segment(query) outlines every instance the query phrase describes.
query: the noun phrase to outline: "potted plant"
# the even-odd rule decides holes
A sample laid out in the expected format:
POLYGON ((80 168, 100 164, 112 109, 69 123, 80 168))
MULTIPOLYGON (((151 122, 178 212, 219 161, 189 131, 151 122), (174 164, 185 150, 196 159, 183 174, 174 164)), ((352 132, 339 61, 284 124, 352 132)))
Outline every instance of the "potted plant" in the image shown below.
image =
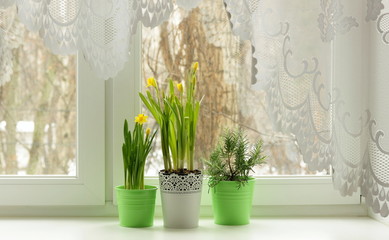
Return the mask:
POLYGON ((212 202, 214 218, 216 224, 227 225, 244 225, 249 223, 253 196, 255 179, 249 175, 255 166, 263 164, 265 159, 262 155, 262 141, 258 141, 252 148, 247 138, 241 129, 235 130, 229 130, 227 129, 222 136, 220 142, 211 154, 209 160, 205 161, 206 168, 206 172, 209 176, 209 185, 212 197, 212 202))
POLYGON ((164 226, 171 228, 193 228, 198 226, 199 213, 200 207, 202 184, 202 172, 194 168, 194 155, 195 147, 196 129, 200 107, 200 102, 196 98, 196 87, 197 79, 196 74, 198 67, 197 61, 192 66, 188 72, 184 82, 174 84, 172 80, 168 80, 168 87, 167 91, 162 91, 155 78, 149 78, 147 86, 152 88, 153 94, 148 90, 144 96, 141 92, 139 95, 145 105, 154 117, 160 127, 161 135, 161 142, 164 164, 164 169, 159 172, 160 185, 162 205, 163 212, 164 226))
POLYGON ((157 187, 154 186, 144 185, 144 169, 146 159, 150 151, 153 140, 157 132, 151 133, 150 127, 144 130, 143 125, 147 120, 148 117, 143 114, 139 114, 135 119, 135 126, 132 132, 128 128, 128 123, 125 119, 124 126, 124 142, 122 146, 122 150, 124 169, 124 185, 118 186, 116 188, 120 225, 126 227, 149 227, 153 225, 155 202, 157 187))

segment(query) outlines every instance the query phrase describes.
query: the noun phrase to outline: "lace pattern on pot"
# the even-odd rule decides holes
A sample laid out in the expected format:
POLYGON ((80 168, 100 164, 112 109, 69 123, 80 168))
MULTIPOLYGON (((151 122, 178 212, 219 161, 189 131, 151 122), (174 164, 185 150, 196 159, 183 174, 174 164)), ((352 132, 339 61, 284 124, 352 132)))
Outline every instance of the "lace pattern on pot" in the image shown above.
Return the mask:
POLYGON ((201 174, 190 173, 187 175, 181 175, 173 173, 171 174, 166 175, 160 172, 159 175, 160 185, 160 189, 162 192, 183 194, 201 192, 203 176, 201 172, 201 174))

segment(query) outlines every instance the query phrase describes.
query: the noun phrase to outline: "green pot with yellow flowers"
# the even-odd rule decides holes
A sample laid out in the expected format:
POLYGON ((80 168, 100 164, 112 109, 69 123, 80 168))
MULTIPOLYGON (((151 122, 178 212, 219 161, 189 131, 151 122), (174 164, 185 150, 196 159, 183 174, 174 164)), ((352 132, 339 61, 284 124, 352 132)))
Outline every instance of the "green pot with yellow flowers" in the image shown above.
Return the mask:
POLYGON ((152 143, 157 132, 151 133, 150 128, 144 129, 144 123, 147 122, 147 116, 140 114, 135 119, 135 126, 133 131, 129 130, 127 119, 124 123, 124 142, 122 146, 122 150, 124 170, 124 185, 118 186, 116 188, 120 226, 127 227, 140 228, 153 226, 156 194, 157 187, 144 184, 144 170, 147 157, 152 147, 152 143))
POLYGON ((164 226, 168 228, 194 228, 198 226, 201 197, 203 176, 201 171, 195 168, 194 154, 195 148, 196 131, 201 101, 197 99, 196 93, 198 62, 192 64, 191 68, 187 72, 186 77, 182 82, 175 83, 169 78, 167 89, 162 89, 158 83, 154 78, 149 78, 147 81, 149 89, 144 96, 141 92, 140 95, 141 99, 156 120, 160 128, 162 153, 164 162, 164 169, 159 172, 160 187, 164 226))

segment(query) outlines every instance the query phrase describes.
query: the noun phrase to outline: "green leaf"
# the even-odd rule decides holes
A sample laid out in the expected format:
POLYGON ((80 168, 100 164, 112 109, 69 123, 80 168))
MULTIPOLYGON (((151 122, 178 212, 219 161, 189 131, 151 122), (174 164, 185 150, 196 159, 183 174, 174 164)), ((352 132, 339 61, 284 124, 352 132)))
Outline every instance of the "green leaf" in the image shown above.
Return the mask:
POLYGON ((148 98, 147 98, 141 93, 139 93, 139 95, 142 101, 153 116, 160 125, 161 120, 161 116, 162 112, 161 111, 160 106, 157 105, 153 99, 150 92, 148 90, 147 92, 148 98))
POLYGON ((173 80, 171 79, 169 79, 169 87, 170 95, 173 96, 174 94, 174 87, 173 80))
POLYGON ((126 136, 128 132, 128 123, 126 119, 125 118, 124 126, 124 130, 123 128, 124 132, 123 133, 124 139, 126 139, 126 136))
POLYGON ((237 187, 239 188, 243 186, 247 183, 250 174, 255 166, 260 165, 264 163, 265 156, 262 156, 262 142, 258 141, 252 148, 246 136, 240 128, 233 131, 226 129, 221 138, 220 144, 212 151, 209 160, 205 160, 206 169, 206 173, 210 175, 209 186, 213 187, 218 184, 221 180, 237 181, 237 187))

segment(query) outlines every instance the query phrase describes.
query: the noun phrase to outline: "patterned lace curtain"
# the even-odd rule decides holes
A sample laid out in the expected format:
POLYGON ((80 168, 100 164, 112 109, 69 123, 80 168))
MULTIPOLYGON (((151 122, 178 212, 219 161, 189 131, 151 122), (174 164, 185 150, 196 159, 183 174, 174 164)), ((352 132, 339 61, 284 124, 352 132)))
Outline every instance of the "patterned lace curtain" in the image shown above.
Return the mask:
MULTIPOLYGON (((252 88, 266 90, 269 113, 277 130, 295 135, 304 159, 311 170, 322 170, 332 166, 334 187, 343 195, 358 194, 360 189, 372 211, 385 217, 389 216, 389 138, 384 135, 389 129, 389 113, 386 109, 389 97, 389 0, 224 0, 233 31, 242 40, 249 40, 252 44, 252 88)), ((38 31, 49 49, 58 54, 73 54, 77 52, 84 57, 98 76, 105 79, 115 76, 127 59, 131 39, 140 21, 146 27, 155 27, 168 18, 174 7, 178 6, 189 10, 199 5, 200 0, 7 0, 1 0, 0 5, 0 84, 8 81, 12 71, 12 49, 18 46, 18 22, 23 23, 30 31, 38 31)))
MULTIPOLYGON (((12 33, 17 17, 30 31, 38 31, 45 44, 53 53, 65 55, 79 53, 84 57, 98 77, 105 79, 115 76, 123 67, 128 58, 131 36, 135 31, 140 20, 144 26, 151 27, 157 26, 169 17, 173 7, 172 0, 45 0, 0 0, 0 52, 7 55, 12 47, 13 37, 18 35, 12 33)), ((6 76, 2 77, 2 82, 9 81, 11 58, 1 57, 0 66, 1 74, 6 76)))
POLYGON ((387 110, 389 99, 389 0, 261 0, 247 0, 241 1, 225 0, 226 8, 230 15, 233 31, 243 39, 251 40, 253 46, 254 74, 253 87, 267 90, 268 110, 278 130, 294 134, 296 138, 305 161, 311 170, 322 170, 331 165, 333 170, 333 183, 342 195, 351 195, 360 190, 374 213, 379 213, 384 217, 388 217, 389 191, 389 138, 384 135, 389 129, 389 114, 387 110))

